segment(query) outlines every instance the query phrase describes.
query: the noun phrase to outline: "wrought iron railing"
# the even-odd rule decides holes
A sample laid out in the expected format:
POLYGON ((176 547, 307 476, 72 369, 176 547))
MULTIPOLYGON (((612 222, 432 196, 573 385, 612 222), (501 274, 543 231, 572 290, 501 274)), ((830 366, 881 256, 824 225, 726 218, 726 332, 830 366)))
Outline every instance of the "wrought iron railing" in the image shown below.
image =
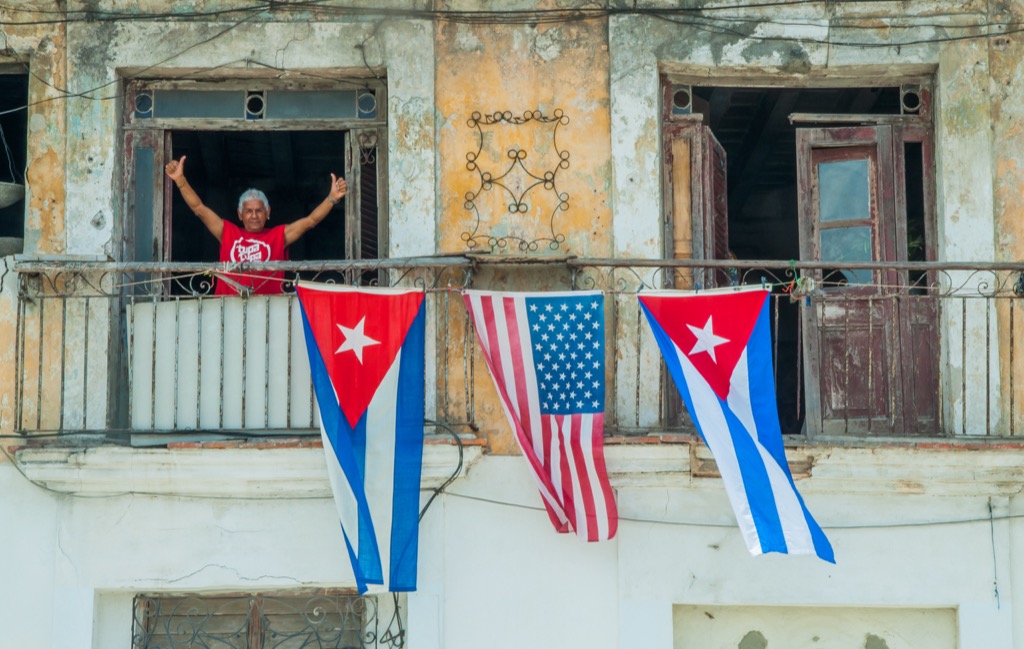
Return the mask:
POLYGON ((318 647, 336 649, 392 649, 405 646, 404 612, 399 605, 399 597, 346 594, 327 591, 318 593, 242 594, 139 595, 135 597, 132 636, 132 649, 169 649, 180 647, 239 649, 288 649, 304 647, 318 647))
MULTIPOLYGON (((608 390, 605 431, 618 435, 691 430, 635 297, 638 291, 672 287, 698 289, 736 284, 763 284, 770 289, 776 389, 783 432, 809 435, 1018 437, 1024 434, 1023 357, 1015 341, 1024 331, 1020 301, 1024 265, 916 263, 830 265, 807 262, 688 261, 542 258, 523 260, 497 255, 335 263, 282 262, 259 267, 285 270, 288 276, 360 284, 419 286, 428 293, 427 385, 436 397, 428 405, 428 417, 466 434, 501 422, 501 409, 480 359, 459 290, 466 287, 508 290, 597 289, 606 294, 608 390)), ((158 443, 186 434, 244 435, 313 434, 317 427, 298 309, 290 280, 281 295, 224 298, 210 295, 212 267, 198 264, 128 264, 21 262, 14 374, 13 426, 19 433, 100 434, 158 443)))

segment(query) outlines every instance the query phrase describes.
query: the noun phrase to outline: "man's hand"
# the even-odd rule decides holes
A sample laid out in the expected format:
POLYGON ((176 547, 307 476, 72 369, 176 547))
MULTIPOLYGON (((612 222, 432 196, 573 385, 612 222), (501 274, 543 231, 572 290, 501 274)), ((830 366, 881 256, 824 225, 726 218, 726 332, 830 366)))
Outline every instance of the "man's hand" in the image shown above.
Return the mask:
POLYGON ((332 172, 331 177, 331 183, 329 192, 329 196, 333 203, 339 202, 347 193, 347 185, 345 179, 337 177, 332 172))
POLYGON ((179 161, 175 161, 173 160, 165 166, 165 174, 174 181, 176 185, 180 186, 182 181, 184 181, 184 167, 186 156, 183 155, 179 161))

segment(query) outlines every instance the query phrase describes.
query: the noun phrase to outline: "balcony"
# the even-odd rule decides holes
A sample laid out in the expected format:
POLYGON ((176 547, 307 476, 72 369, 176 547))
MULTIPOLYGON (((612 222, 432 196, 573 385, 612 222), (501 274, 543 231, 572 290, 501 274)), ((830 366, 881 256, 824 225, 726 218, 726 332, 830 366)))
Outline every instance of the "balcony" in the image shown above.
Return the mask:
MULTIPOLYGON (((1024 360, 1014 341, 1022 332, 1019 297, 1024 291, 1020 264, 864 263, 838 269, 815 262, 522 259, 483 256, 335 263, 281 262, 261 266, 314 280, 424 288, 427 293, 427 419, 469 437, 504 422, 459 293, 462 288, 541 290, 599 290, 605 294, 607 367, 606 434, 634 436, 694 432, 667 377, 659 352, 635 297, 638 290, 669 287, 703 287, 736 283, 770 285, 775 378, 783 432, 808 439, 1013 438, 1024 436, 1020 374, 1024 360)), ((104 440, 144 447, 184 440, 318 435, 317 413, 311 389, 298 304, 294 294, 224 298, 208 295, 215 266, 190 264, 125 264, 21 259, 17 265, 18 283, 13 416, 15 432, 28 436, 101 436, 104 440)))

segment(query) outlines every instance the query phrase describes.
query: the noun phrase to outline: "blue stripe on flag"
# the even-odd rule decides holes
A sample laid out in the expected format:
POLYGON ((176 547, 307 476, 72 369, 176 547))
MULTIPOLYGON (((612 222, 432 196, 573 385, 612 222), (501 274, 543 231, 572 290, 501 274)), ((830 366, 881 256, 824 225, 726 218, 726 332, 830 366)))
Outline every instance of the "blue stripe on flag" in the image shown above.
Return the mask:
POLYGON ((748 346, 748 367, 749 385, 770 386, 771 391, 750 390, 751 407, 757 427, 758 440, 784 471, 800 504, 804 518, 808 527, 817 556, 827 561, 835 563, 833 548, 822 530, 810 513, 796 487, 786 460, 778 414, 773 368, 773 361, 770 345, 770 300, 766 298, 754 327, 748 346))
POLYGON ((402 345, 398 386, 396 422, 396 445, 394 461, 394 483, 391 540, 389 592, 412 591, 416 589, 418 546, 419 498, 423 445, 424 371, 425 307, 422 303, 402 345))
MULTIPOLYGON (((353 432, 343 416, 307 317, 303 309, 302 315, 313 386, 316 394, 322 425, 340 465, 358 508, 360 552, 359 559, 351 562, 360 594, 365 592, 367 583, 382 583, 383 579, 379 550, 363 486, 362 472, 353 442, 353 432), (364 530, 369 530, 369 536, 364 536, 364 530), (367 542, 363 545, 364 537, 367 542)), ((352 531, 344 530, 351 560, 353 553, 348 536, 352 531)), ((362 445, 365 450, 365 438, 362 445)))
POLYGON ((836 563, 836 556, 826 536, 807 508, 790 471, 790 467, 785 459, 785 450, 782 444, 782 430, 778 422, 778 405, 775 400, 775 379, 773 369, 770 341, 771 337, 769 306, 770 301, 766 299, 754 327, 754 331, 751 335, 751 341, 746 350, 750 375, 750 386, 771 386, 771 391, 763 390, 751 390, 751 408, 754 413, 754 419, 758 424, 758 439, 782 469, 793 488, 804 514, 816 555, 829 562, 836 563))
MULTIPOLYGON (((737 457, 741 478, 741 483, 758 536, 762 553, 774 552, 787 553, 788 549, 783 532, 774 492, 763 460, 754 440, 747 432, 743 424, 723 400, 718 399, 727 423, 733 449, 737 457)), ((687 402, 687 408, 693 413, 691 404, 687 402)))

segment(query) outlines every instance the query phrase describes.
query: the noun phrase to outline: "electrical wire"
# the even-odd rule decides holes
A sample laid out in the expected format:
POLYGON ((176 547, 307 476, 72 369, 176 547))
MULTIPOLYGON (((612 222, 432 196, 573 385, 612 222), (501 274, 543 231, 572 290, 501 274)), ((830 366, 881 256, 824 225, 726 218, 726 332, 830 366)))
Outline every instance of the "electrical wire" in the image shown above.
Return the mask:
MULTIPOLYGON (((966 25, 927 25, 932 28, 981 30, 985 32, 899 41, 855 41, 763 35, 742 32, 729 25, 750 23, 780 26, 810 26, 822 23, 787 22, 773 18, 761 19, 741 17, 717 18, 710 14, 736 10, 777 9, 821 4, 820 0, 789 0, 692 8, 616 8, 586 7, 571 9, 496 10, 492 11, 421 10, 362 7, 332 4, 327 0, 297 0, 292 2, 267 2, 237 8, 205 11, 140 13, 93 11, 82 11, 77 18, 58 11, 36 11, 45 14, 61 14, 63 18, 44 21, 0 21, 0 26, 15 25, 65 24, 78 22, 179 20, 193 22, 225 15, 247 14, 223 30, 141 70, 138 75, 158 67, 195 48, 219 38, 240 25, 266 13, 281 10, 309 9, 342 17, 360 16, 368 17, 426 19, 462 24, 485 25, 530 25, 574 22, 620 16, 646 16, 713 34, 731 36, 758 41, 869 48, 900 48, 906 46, 970 40, 1012 35, 1024 32, 1024 27, 1004 28, 1023 24, 1018 22, 992 23, 974 23, 966 25), (997 25, 1004 30, 990 34, 987 29, 997 25)), ((123 97, 120 93, 102 97, 89 96, 120 81, 116 79, 79 93, 55 86, 22 64, 33 77, 61 94, 0 112, 1 116, 60 99, 81 98, 97 101, 106 101, 123 97)), ((830 29, 878 29, 873 25, 839 22, 830 17, 826 27, 830 29)), ((364 40, 360 49, 366 66, 376 78, 381 79, 366 61, 364 40)), ((924 25, 889 26, 885 29, 922 29, 924 25)), ((881 4, 892 4, 901 0, 866 0, 881 4)), ((253 62, 264 67, 280 70, 277 66, 253 62)), ((866 21, 871 17, 856 17, 848 20, 866 21)), ((966 15, 946 12, 937 16, 966 15)), ((179 78, 186 78, 197 73, 189 72, 179 78)))
MULTIPOLYGON (((1024 513, 990 517, 986 515, 973 518, 887 523, 873 523, 849 525, 821 525, 824 530, 871 530, 897 528, 914 528, 972 524, 988 524, 996 522, 1024 519, 1024 513)), ((621 516, 617 519, 622 522, 688 527, 729 529, 736 527, 736 523, 716 523, 697 521, 677 521, 621 516)), ((531 511, 544 512, 543 507, 505 501, 451 491, 447 491, 445 495, 472 501, 531 511)))

